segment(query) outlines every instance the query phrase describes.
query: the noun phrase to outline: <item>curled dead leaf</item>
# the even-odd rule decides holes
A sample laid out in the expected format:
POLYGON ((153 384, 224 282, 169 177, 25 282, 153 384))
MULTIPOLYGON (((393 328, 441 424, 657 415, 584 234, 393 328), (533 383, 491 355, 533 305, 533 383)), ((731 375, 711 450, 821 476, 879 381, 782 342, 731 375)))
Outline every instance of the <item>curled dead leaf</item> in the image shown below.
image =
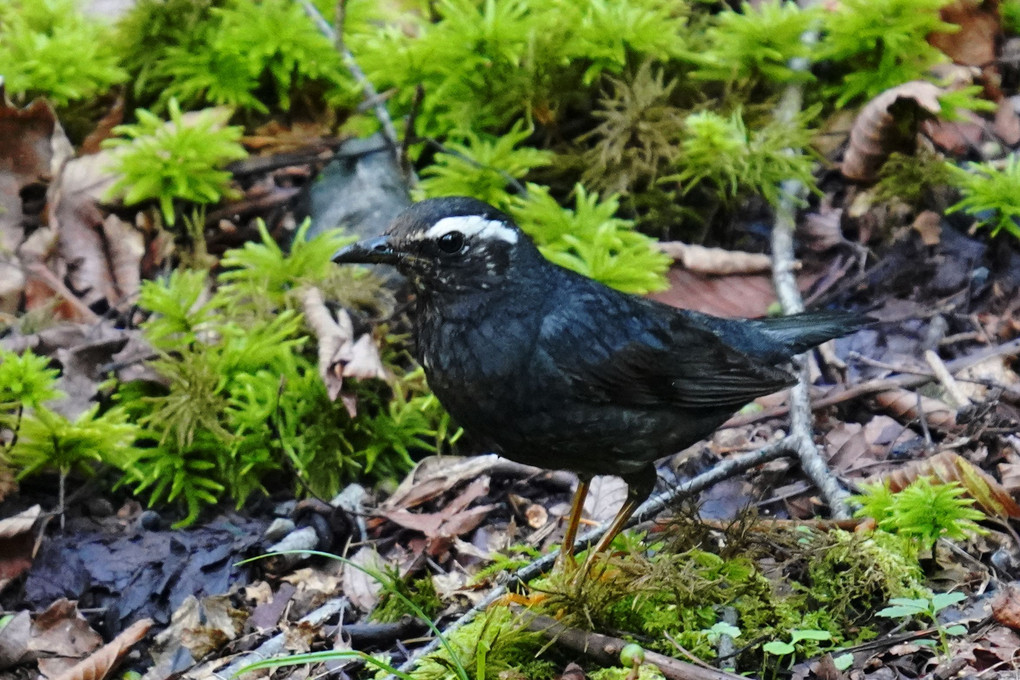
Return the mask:
POLYGON ((875 402, 892 416, 901 422, 910 422, 918 420, 923 415, 929 427, 939 430, 950 430, 956 427, 957 411, 947 404, 937 399, 924 396, 908 390, 898 389, 881 392, 874 396, 875 402))
MULTIPOLYGON (((30 569, 39 546, 36 536, 44 530, 45 522, 38 530, 36 527, 41 515, 40 505, 36 505, 11 517, 0 520, 0 593, 12 582, 30 569)), ((0 487, 3 486, 3 469, 0 465, 0 487)), ((0 649, 0 668, 3 668, 3 653, 0 649)), ((0 488, 0 501, 5 494, 0 488)), ((0 647, 4 646, 0 641, 0 647)))
POLYGON ((874 181, 879 169, 892 152, 912 153, 916 145, 916 134, 921 121, 938 115, 942 109, 938 99, 943 89, 927 81, 910 81, 881 93, 863 107, 855 122, 850 134, 850 141, 842 165, 842 174, 849 179, 863 182, 874 181))

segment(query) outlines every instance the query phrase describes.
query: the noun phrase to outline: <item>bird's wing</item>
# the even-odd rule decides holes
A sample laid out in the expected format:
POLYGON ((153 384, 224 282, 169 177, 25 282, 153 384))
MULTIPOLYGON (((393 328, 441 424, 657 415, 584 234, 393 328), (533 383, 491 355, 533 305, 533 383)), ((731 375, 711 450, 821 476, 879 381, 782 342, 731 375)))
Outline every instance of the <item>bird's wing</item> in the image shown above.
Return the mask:
POLYGON ((575 395, 592 402, 639 406, 672 405, 689 408, 738 408, 757 397, 766 395, 793 384, 794 379, 788 372, 756 361, 726 344, 712 332, 694 325, 673 310, 627 297, 612 296, 575 299, 567 310, 555 310, 546 316, 540 335, 539 347, 571 384, 575 395))

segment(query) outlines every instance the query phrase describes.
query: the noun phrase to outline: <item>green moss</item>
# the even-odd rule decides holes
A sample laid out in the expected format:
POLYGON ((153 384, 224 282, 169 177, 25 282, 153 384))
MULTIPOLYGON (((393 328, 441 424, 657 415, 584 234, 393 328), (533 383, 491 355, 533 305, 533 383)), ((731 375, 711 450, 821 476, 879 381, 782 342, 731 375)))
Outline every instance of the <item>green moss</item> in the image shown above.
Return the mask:
POLYGON ((0 74, 3 74, 5 90, 15 101, 23 102, 38 96, 46 97, 57 107, 103 95, 109 88, 127 79, 127 73, 120 67, 108 27, 83 15, 75 0, 9 0, 0 5, 0 74))
POLYGON ((415 87, 422 84, 426 94, 416 123, 419 134, 442 137, 453 131, 462 134, 467 130, 494 132, 508 128, 517 120, 553 123, 563 111, 590 99, 601 74, 617 74, 646 55, 664 59, 679 55, 684 47, 686 4, 659 0, 622 0, 615 2, 556 0, 549 2, 537 0, 443 0, 430 4, 420 17, 407 15, 383 32, 371 26, 350 32, 348 41, 371 81, 381 89, 396 88, 395 103, 399 114, 410 109, 415 87))
MULTIPOLYGON (((760 526, 749 536, 750 522, 738 522, 726 532, 727 558, 700 548, 665 553, 659 544, 650 558, 619 545, 628 554, 605 557, 580 587, 573 586, 570 574, 552 573, 532 586, 551 595, 539 606, 572 627, 612 632, 639 641, 645 648, 668 654, 676 652, 670 638, 701 659, 714 659, 724 609, 736 612, 736 627, 726 629, 743 641, 759 641, 745 649, 735 661, 741 670, 757 669, 766 659, 761 642, 792 639, 794 631, 821 631, 816 635, 797 636, 796 658, 804 659, 844 643, 860 642, 875 635, 865 624, 888 599, 925 593, 915 547, 909 542, 881 532, 870 537, 838 531, 820 533, 775 531, 767 534, 768 554, 753 545, 762 539, 760 526), (781 563, 774 562, 776 553, 787 555, 781 563), (803 574, 791 584, 790 574, 803 574)), ((678 535, 673 543, 702 543, 698 528, 680 525, 672 530, 688 536, 689 541, 678 535)), ((719 544, 718 536, 708 544, 719 544)))
MULTIPOLYGON (((525 618, 515 616, 507 607, 493 606, 473 621, 455 632, 446 640, 447 644, 456 656, 458 664, 468 670, 470 676, 476 680, 500 680, 505 677, 523 677, 532 680, 542 680, 554 677, 558 667, 550 661, 539 659, 538 655, 547 644, 546 638, 540 633, 527 630, 525 618)), ((449 651, 442 649, 421 661, 411 675, 416 680, 446 680, 452 676, 451 669, 455 664, 451 660, 449 651)))
POLYGON ((706 188, 722 203, 730 203, 752 194, 760 195, 772 204, 778 201, 781 182, 794 179, 813 189, 815 185, 813 174, 814 159, 810 155, 790 153, 790 149, 807 149, 811 135, 807 122, 818 113, 816 109, 803 112, 794 123, 770 120, 756 128, 750 128, 739 110, 727 117, 708 110, 689 115, 685 120, 680 154, 677 160, 678 174, 663 179, 677 181, 685 193, 696 187, 706 188))
MULTIPOLYGON (((143 445, 125 470, 125 481, 155 502, 180 502, 189 511, 182 523, 192 522, 204 506, 219 502, 224 494, 239 505, 266 485, 287 485, 328 498, 353 479, 370 480, 403 474, 413 463, 411 453, 435 451, 437 441, 447 437, 446 415, 425 389, 419 374, 401 353, 390 352, 387 369, 394 377, 390 383, 370 380, 345 382, 345 391, 356 399, 357 413, 352 417, 341 400, 331 400, 318 373, 316 352, 302 321, 298 290, 304 285, 315 285, 335 269, 330 257, 347 238, 333 231, 306 242, 300 232, 287 256, 263 229, 263 241, 226 254, 215 291, 205 271, 176 271, 165 283, 145 282, 139 305, 153 314, 144 325, 146 338, 160 356, 151 365, 162 377, 161 385, 118 385, 115 397, 144 426, 143 445)), ((368 300, 380 284, 376 278, 364 277, 347 280, 363 290, 347 295, 368 300)))
POLYGON ((174 98, 188 109, 219 104, 256 113, 290 110, 295 96, 320 108, 326 100, 354 105, 354 85, 331 41, 321 34, 297 2, 279 0, 141 0, 120 22, 118 36, 125 64, 135 78, 133 92, 138 101, 161 110, 174 98))
POLYGON ((394 622, 406 615, 417 616, 420 612, 408 605, 407 599, 429 619, 433 619, 439 613, 443 605, 436 590, 432 577, 428 575, 413 580, 399 579, 396 574, 391 574, 392 578, 389 581, 391 588, 384 589, 376 606, 372 611, 370 617, 373 621, 386 622, 394 622), (394 590, 403 596, 406 600, 394 595, 394 590))
POLYGON ((878 3, 867 0, 845 0, 825 14, 824 31, 816 55, 817 60, 828 60, 832 68, 826 77, 839 76, 838 82, 824 88, 825 95, 835 98, 835 106, 841 107, 853 102, 865 101, 892 87, 913 80, 924 79, 932 66, 948 60, 941 52, 926 41, 931 32, 953 32, 959 28, 940 19, 939 11, 953 0, 888 0, 878 3))
POLYGON ((114 157, 112 168, 117 174, 117 180, 109 190, 110 196, 122 197, 125 204, 132 205, 151 200, 158 202, 164 219, 169 226, 176 222, 175 202, 185 201, 201 205, 217 202, 230 194, 231 174, 223 168, 228 162, 245 158, 248 154, 239 142, 242 134, 242 128, 224 125, 229 113, 208 109, 185 116, 175 100, 171 99, 168 108, 170 119, 165 121, 143 108, 136 111, 138 123, 116 126, 113 131, 118 135, 105 141, 104 146, 121 150, 114 157))
POLYGON ((823 15, 822 7, 815 5, 803 9, 795 3, 772 0, 755 4, 742 3, 740 11, 725 9, 712 17, 705 35, 706 50, 693 56, 699 67, 691 74, 694 78, 750 87, 761 81, 774 85, 811 80, 812 76, 807 69, 794 70, 790 61, 810 58, 813 54, 812 45, 803 40, 803 33, 817 25, 823 15))
POLYGON ((671 260, 655 247, 652 239, 634 229, 632 221, 618 217, 619 199, 615 195, 602 198, 596 193, 587 193, 581 185, 575 186, 575 206, 573 210, 561 207, 546 188, 529 183, 527 196, 516 198, 510 212, 525 231, 532 236, 546 257, 556 263, 613 287, 630 293, 643 293, 666 288, 665 274, 671 260))
POLYGON ((971 163, 966 169, 951 165, 947 165, 954 184, 960 189, 962 200, 949 208, 948 212, 962 211, 978 217, 977 225, 989 227, 992 237, 1004 230, 1020 240, 1020 202, 1017 198, 1016 188, 1020 183, 1020 156, 1013 154, 1006 159, 1005 163, 971 163))
POLYGON ((879 180, 875 188, 876 197, 883 201, 901 201, 914 206, 919 205, 924 197, 926 192, 935 187, 944 186, 950 183, 951 175, 944 161, 938 155, 920 149, 916 154, 910 155, 897 152, 892 153, 879 171, 879 180))
POLYGON ((646 663, 641 665, 637 677, 631 675, 631 669, 625 668, 607 668, 595 670, 586 675, 592 680, 660 680, 666 677, 652 664, 646 663))

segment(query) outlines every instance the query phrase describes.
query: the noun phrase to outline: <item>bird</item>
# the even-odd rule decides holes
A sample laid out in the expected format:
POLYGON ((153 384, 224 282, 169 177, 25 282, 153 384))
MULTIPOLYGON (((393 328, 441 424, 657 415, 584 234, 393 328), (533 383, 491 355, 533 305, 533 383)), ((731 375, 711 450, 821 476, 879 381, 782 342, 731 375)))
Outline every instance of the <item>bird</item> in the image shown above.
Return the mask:
POLYGON ((586 572, 594 556, 604 551, 656 484, 655 461, 703 440, 748 402, 795 384, 795 376, 778 365, 827 340, 850 333, 865 324, 867 318, 848 311, 822 311, 759 319, 725 319, 623 293, 547 260, 510 216, 486 203, 466 196, 431 198, 411 205, 380 235, 345 246, 332 256, 335 263, 390 264, 407 277, 415 298, 411 315, 416 359, 424 369, 429 387, 449 413, 484 448, 523 464, 575 472, 578 478, 560 554, 576 567, 573 549, 585 498, 594 475, 616 475, 628 486, 626 501, 584 564, 586 572))

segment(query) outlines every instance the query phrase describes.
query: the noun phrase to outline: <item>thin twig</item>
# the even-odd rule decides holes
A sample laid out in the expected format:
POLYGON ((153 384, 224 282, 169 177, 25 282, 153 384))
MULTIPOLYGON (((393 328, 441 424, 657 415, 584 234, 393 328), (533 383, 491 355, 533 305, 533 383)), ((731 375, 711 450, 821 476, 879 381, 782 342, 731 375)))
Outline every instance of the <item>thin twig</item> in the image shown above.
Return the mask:
POLYGON ((951 405, 956 408, 961 408, 971 404, 970 400, 966 394, 962 391, 955 379, 949 371, 945 364, 935 351, 929 349, 924 353, 924 357, 934 374, 942 384, 949 399, 951 405))
MULTIPOLYGON (((721 462, 706 472, 693 478, 686 482, 650 498, 638 508, 626 526, 630 527, 654 517, 666 507, 680 498, 694 495, 724 479, 729 478, 764 463, 796 451, 796 445, 787 438, 770 444, 758 450, 721 462)), ((548 571, 553 565, 560 553, 557 549, 515 572, 504 585, 497 586, 485 597, 443 630, 443 636, 448 637, 506 594, 509 585, 513 583, 524 583, 548 571)), ((414 668, 419 659, 437 650, 441 643, 438 637, 415 653, 397 669, 401 672, 407 672, 414 668)), ((578 546, 591 545, 601 538, 608 526, 602 526, 583 535, 578 539, 578 546)))
POLYGON ((400 164, 401 170, 411 181, 411 189, 417 188, 417 177, 414 173, 409 156, 409 148, 412 142, 416 140, 415 126, 425 95, 424 86, 420 83, 415 87, 415 92, 406 121, 402 145, 398 152, 398 157, 400 164))
POLYGON ((374 85, 370 82, 350 51, 343 42, 342 37, 322 15, 310 0, 296 0, 315 24, 319 31, 336 45, 342 57, 344 64, 361 88, 364 97, 367 101, 374 102, 372 107, 376 117, 380 124, 382 135, 390 146, 399 168, 400 160, 400 146, 397 140, 396 129, 385 105, 374 85))
MULTIPOLYGON (((808 390, 809 376, 804 354, 793 359, 797 381, 790 391, 790 438, 795 444, 802 469, 818 489, 834 517, 841 519, 850 517, 849 494, 833 475, 814 442, 812 434, 812 412, 808 390)), ((804 306, 796 282, 794 267, 793 235, 795 228, 796 206, 801 203, 806 189, 800 181, 788 180, 782 183, 781 196, 775 210, 775 221, 772 231, 773 281, 779 301, 785 314, 794 314, 804 311, 804 306)), ((777 121, 793 123, 802 107, 802 92, 799 86, 791 85, 785 91, 776 113, 777 121)), ((798 59, 791 63, 791 69, 803 71, 808 67, 806 60, 798 59)), ((801 39, 808 44, 817 41, 817 32, 809 31, 801 39)))

